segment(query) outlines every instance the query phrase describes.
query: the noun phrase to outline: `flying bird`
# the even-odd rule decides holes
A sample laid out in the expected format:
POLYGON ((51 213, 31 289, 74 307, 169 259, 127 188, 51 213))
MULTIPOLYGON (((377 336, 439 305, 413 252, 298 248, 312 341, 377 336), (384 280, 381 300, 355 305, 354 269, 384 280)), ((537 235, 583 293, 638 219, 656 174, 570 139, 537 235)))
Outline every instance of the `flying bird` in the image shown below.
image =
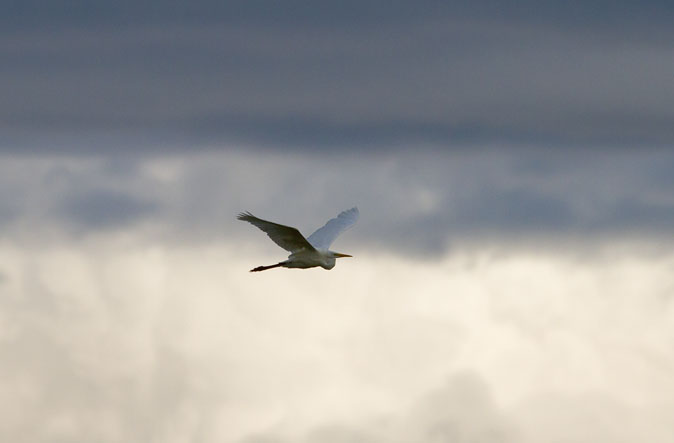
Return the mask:
POLYGON ((337 217, 330 220, 322 227, 306 238, 295 228, 260 219, 248 212, 240 213, 237 218, 250 223, 266 233, 277 245, 291 253, 286 260, 273 265, 265 266, 258 266, 249 272, 256 272, 278 267, 306 269, 319 266, 327 270, 333 269, 337 258, 353 256, 336 252, 328 249, 337 236, 355 224, 359 216, 359 210, 355 207, 342 212, 337 217))

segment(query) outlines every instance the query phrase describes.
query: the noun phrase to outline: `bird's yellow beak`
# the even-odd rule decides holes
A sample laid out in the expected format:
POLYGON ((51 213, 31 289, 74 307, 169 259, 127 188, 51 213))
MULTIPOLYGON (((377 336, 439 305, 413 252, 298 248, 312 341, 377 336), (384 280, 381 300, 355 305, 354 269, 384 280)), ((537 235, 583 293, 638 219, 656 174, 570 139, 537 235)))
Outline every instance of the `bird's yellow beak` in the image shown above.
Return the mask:
POLYGON ((339 253, 335 253, 335 257, 340 258, 348 257, 352 257, 351 255, 339 253))

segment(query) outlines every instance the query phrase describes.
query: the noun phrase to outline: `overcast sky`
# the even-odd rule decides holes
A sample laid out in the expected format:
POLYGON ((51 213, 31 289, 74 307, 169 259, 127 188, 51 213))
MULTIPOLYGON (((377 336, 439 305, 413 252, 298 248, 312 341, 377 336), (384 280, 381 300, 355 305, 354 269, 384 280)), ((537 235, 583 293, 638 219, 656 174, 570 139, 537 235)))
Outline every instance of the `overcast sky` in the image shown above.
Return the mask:
POLYGON ((453 3, 437 2, 341 2, 331 7, 306 1, 271 2, 140 2, 70 2, 68 7, 31 1, 12 3, 4 10, 0 40, 2 102, 0 109, 4 149, 110 149, 109 142, 118 150, 173 146, 180 149, 232 142, 312 149, 428 143, 447 148, 461 142, 510 141, 539 145, 670 146, 674 140, 672 103, 674 99, 673 6, 661 1, 629 2, 490 2, 453 3))
POLYGON ((16 442, 143 442, 322 443, 470 442, 669 443, 674 431, 674 179, 674 6, 660 1, 384 2, 143 1, 46 3, 30 1, 0 3, 0 259, 0 440, 16 442), (299 228, 306 236, 342 210, 355 206, 361 210, 360 222, 336 241, 332 249, 355 256, 339 261, 335 269, 246 271, 286 257, 263 233, 234 217, 242 211, 299 228))

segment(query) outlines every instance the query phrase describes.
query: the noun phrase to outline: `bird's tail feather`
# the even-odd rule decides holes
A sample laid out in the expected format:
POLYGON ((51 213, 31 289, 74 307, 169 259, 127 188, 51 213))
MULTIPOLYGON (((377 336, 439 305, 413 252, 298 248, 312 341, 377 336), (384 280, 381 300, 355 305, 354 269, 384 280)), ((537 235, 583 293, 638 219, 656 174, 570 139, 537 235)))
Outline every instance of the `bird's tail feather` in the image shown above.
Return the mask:
POLYGON ((283 266, 284 262, 281 262, 274 265, 264 266, 259 266, 249 271, 252 272, 257 272, 266 270, 278 267, 283 266))

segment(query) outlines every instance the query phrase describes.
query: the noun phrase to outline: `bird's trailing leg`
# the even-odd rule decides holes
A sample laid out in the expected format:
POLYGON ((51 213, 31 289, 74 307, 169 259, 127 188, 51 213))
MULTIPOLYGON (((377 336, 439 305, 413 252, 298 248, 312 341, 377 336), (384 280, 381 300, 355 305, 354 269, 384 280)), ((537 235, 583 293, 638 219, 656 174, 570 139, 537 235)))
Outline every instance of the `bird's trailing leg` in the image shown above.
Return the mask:
POLYGON ((257 272, 266 270, 282 266, 286 263, 285 262, 281 262, 274 265, 264 266, 259 266, 249 271, 252 272, 257 272))

